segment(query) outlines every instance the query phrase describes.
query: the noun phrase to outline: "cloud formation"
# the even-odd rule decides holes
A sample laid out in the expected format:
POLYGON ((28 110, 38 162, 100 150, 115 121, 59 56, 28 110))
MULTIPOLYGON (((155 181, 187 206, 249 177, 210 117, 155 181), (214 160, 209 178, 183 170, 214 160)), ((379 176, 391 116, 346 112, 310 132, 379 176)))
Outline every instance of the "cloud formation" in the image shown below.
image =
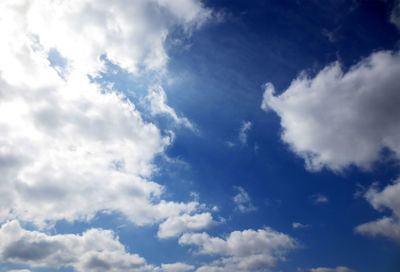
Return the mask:
POLYGON ((159 230, 157 234, 158 238, 166 238, 175 237, 185 232, 197 231, 203 229, 211 227, 215 223, 210 212, 202 213, 193 215, 185 214, 178 216, 171 217, 167 218, 164 222, 159 225, 159 230))
POLYGON ((294 80, 286 90, 280 95, 275 95, 274 86, 270 83, 266 84, 261 107, 264 111, 272 110, 276 112, 281 119, 282 133, 281 138, 296 154, 304 159, 309 170, 316 171, 325 167, 338 172, 351 165, 355 165, 364 168, 369 168, 373 162, 379 159, 382 149, 386 148, 392 151, 398 160, 400 148, 398 121, 400 117, 400 110, 398 106, 400 102, 400 54, 387 51, 379 51, 364 59, 344 73, 338 62, 326 67, 315 76, 311 77, 304 73, 294 80))
POLYGON ((198 1, 179 1, 179 7, 172 1, 72 1, 1 1, 0 6, 0 32, 3 38, 0 43, 0 131, 0 167, 3 174, 0 180, 0 220, 16 218, 44 227, 58 220, 89 220, 98 212, 119 211, 137 225, 157 223, 171 216, 180 216, 187 213, 194 214, 201 205, 197 202, 181 203, 162 200, 164 187, 150 180, 155 170, 153 159, 164 151, 172 142, 171 137, 158 129, 154 124, 144 121, 135 106, 123 95, 111 87, 103 87, 88 78, 104 70, 104 56, 113 63, 134 74, 149 70, 162 73, 167 59, 163 44, 170 28, 181 27, 188 31, 199 26, 211 15, 198 1), (63 61, 62 65, 50 57, 55 51, 63 61), (181 8, 191 6, 191 12, 183 12, 181 8))
POLYGON ((113 272, 132 271, 155 271, 156 268, 147 264, 143 258, 136 254, 128 254, 125 249, 113 232, 99 229, 92 229, 88 230, 81 235, 73 234, 56 235, 51 236, 35 231, 29 231, 22 229, 17 221, 12 221, 2 225, 0 229, 0 259, 4 262, 9 262, 27 264, 33 267, 45 267, 52 268, 71 267, 78 271, 87 272, 94 271, 98 272, 103 271, 113 272))
POLYGON ((296 241, 288 235, 277 232, 269 228, 254 230, 234 231, 225 239, 217 237, 212 237, 205 233, 189 233, 183 234, 179 240, 179 244, 184 245, 192 245, 197 247, 199 254, 223 256, 210 264, 199 267, 196 271, 200 272, 205 271, 255 271, 258 269, 274 266, 278 260, 283 260, 283 256, 286 251, 296 247, 296 241))
POLYGON ((389 218, 386 216, 380 219, 360 225, 355 228, 355 231, 360 234, 368 235, 372 236, 381 235, 385 236, 399 243, 400 243, 400 197, 399 199, 400 191, 400 180, 398 179, 392 184, 388 185, 381 191, 377 188, 377 184, 375 184, 365 193, 365 197, 375 210, 382 211, 386 209, 391 210, 392 214, 389 218))

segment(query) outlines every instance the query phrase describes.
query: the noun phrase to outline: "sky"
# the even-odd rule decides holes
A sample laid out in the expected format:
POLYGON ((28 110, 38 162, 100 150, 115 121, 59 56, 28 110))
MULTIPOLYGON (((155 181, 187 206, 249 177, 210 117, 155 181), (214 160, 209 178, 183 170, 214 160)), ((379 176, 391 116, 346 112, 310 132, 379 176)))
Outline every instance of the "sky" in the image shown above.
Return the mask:
POLYGON ((399 272, 400 263, 400 2, 391 0, 262 0, 2 0, 0 7, 0 272, 372 272, 399 272))

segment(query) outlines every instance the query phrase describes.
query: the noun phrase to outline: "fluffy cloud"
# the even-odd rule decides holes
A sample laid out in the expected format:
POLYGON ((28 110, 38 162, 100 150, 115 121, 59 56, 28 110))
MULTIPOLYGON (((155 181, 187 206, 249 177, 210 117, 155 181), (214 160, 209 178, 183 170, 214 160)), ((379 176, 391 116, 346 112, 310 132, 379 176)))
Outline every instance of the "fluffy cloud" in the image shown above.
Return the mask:
MULTIPOLYGON (((53 268, 72 267, 78 271, 107 271, 111 272, 134 271, 156 271, 156 268, 147 264, 143 258, 136 254, 128 254, 125 249, 113 232, 99 229, 91 229, 80 235, 70 234, 50 236, 36 231, 28 231, 21 228, 17 221, 12 221, 2 225, 0 229, 0 259, 4 262, 9 262, 27 264, 33 267, 48 267, 53 268)), ((28 270, 19 270, 22 271, 30 271, 28 270)))
POLYGON ((188 265, 184 263, 174 263, 172 264, 162 264, 161 267, 162 271, 165 272, 183 272, 192 271, 195 267, 191 265, 188 265))
POLYGON ((193 215, 185 214, 178 216, 170 217, 163 222, 159 226, 159 230, 157 234, 159 238, 166 238, 175 237, 179 235, 184 232, 196 231, 207 228, 211 227, 214 223, 211 213, 205 212, 207 213, 201 213, 193 215))
POLYGON ((190 0, 178 5, 172 1, 65 1, 0 1, 0 32, 2 36, 0 48, 0 164, 2 175, 0 179, 0 220, 16 218, 43 226, 61 219, 72 220, 89 220, 99 211, 120 211, 133 222, 140 225, 160 222, 166 218, 196 212, 200 206, 199 202, 180 203, 161 200, 164 187, 150 180, 156 168, 151 161, 171 144, 171 137, 162 133, 156 126, 143 120, 141 114, 127 98, 116 90, 102 87, 89 79, 88 74, 96 74, 104 69, 103 56, 127 71, 137 74, 144 70, 162 72, 167 59, 163 44, 170 28, 182 27, 187 31, 202 24, 210 14, 198 1, 190 0), (50 52, 58 52, 60 58, 65 58, 63 66, 49 62, 50 52), (182 6, 192 6, 191 12, 183 13, 182 6))
POLYGON ((251 202, 250 196, 248 194, 243 188, 239 186, 235 186, 234 188, 239 192, 234 196, 233 200, 236 205, 237 209, 242 213, 249 212, 256 210, 256 209, 251 202))
POLYGON ((392 217, 384 217, 375 221, 369 222, 356 227, 355 231, 358 233, 368 235, 374 236, 378 235, 382 235, 394 240, 400 243, 400 201, 399 197, 400 193, 400 180, 398 179, 395 183, 387 186, 381 191, 379 191, 376 184, 374 185, 366 192, 365 197, 369 203, 373 206, 373 208, 379 211, 386 209, 392 210, 392 217))
POLYGON ((355 271, 349 268, 341 266, 339 266, 335 268, 328 268, 322 267, 310 269, 303 271, 306 272, 355 272, 355 271))
POLYGON ((42 46, 47 49, 56 48, 63 56, 69 60, 74 68, 89 73, 97 72, 102 65, 100 56, 105 55, 108 59, 122 68, 137 74, 143 68, 148 71, 163 69, 168 59, 163 44, 171 28, 179 25, 188 30, 200 25, 211 16, 211 12, 203 7, 199 1, 193 0, 186 1, 178 0, 173 1, 153 0, 148 1, 138 0, 131 1, 125 0, 119 0, 110 2, 105 0, 97 1, 89 0, 77 1, 73 0, 65 1, 32 1, 21 0, 17 1, 2 1, 2 13, 8 14, 5 18, 18 21, 18 26, 2 23, 15 28, 23 27, 24 32, 34 35, 38 35, 42 46), (185 11, 183 7, 191 7, 185 11))
POLYGON ((282 94, 276 96, 273 85, 269 83, 266 85, 261 108, 265 110, 273 110, 281 117, 282 139, 294 152, 305 160, 307 168, 311 170, 319 170, 324 167, 339 171, 352 164, 365 168, 370 167, 372 163, 378 159, 383 148, 389 148, 399 159, 400 146, 398 121, 400 117, 400 110, 398 106, 400 101, 400 54, 386 51, 374 53, 354 66, 344 73, 339 64, 335 63, 326 67, 314 77, 310 78, 304 73, 294 80, 282 94))
POLYGON ((214 237, 210 237, 207 233, 183 234, 179 240, 180 245, 193 245, 198 247, 198 254, 215 255, 223 256, 211 264, 200 267, 197 271, 253 271, 259 268, 263 268, 275 265, 278 260, 284 259, 283 255, 287 250, 295 248, 296 244, 295 240, 285 234, 277 232, 269 228, 254 230, 234 231, 225 239, 214 237))

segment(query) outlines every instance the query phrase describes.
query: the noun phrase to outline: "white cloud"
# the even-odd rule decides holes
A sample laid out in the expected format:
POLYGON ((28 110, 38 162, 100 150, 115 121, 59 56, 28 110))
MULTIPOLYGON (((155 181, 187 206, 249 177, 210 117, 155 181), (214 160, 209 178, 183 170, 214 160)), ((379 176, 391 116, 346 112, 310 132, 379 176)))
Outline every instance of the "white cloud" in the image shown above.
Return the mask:
POLYGON ((167 264, 162 264, 161 267, 162 271, 165 272, 184 272, 191 271, 195 268, 193 265, 189 265, 184 263, 181 263, 177 262, 179 263, 167 264))
POLYGON ((151 176, 156 170, 152 160, 163 152, 172 142, 171 136, 164 136, 156 126, 143 120, 140 113, 128 99, 112 88, 103 88, 88 79, 88 74, 94 74, 104 69, 101 58, 104 54, 111 62, 132 73, 138 74, 144 71, 154 71, 162 73, 167 59, 163 44, 170 28, 182 27, 189 31, 203 22, 211 14, 198 1, 190 0, 176 9, 172 1, 96 1, 0 1, 0 33, 2 37, 0 44, 0 156, 0 166, 2 174, 0 181, 0 220, 16 218, 44 227, 58 220, 89 220, 99 211, 119 211, 138 225, 157 223, 171 216, 175 217, 188 213, 194 214, 201 205, 197 202, 182 203, 161 200, 165 187, 151 181, 151 176), (67 61, 63 73, 53 67, 48 59, 51 50, 56 50, 67 61), (194 8, 187 14, 183 14, 181 8, 188 5, 194 8))
MULTIPOLYGON (((125 249, 113 232, 99 229, 92 229, 88 230, 81 235, 73 234, 56 235, 51 236, 35 231, 28 231, 21 228, 17 221, 12 221, 2 225, 0 229, 0 259, 4 262, 9 262, 27 264, 33 267, 47 267, 51 268, 72 267, 78 271, 87 272, 94 271, 98 272, 105 271, 112 272, 135 271, 156 271, 155 267, 147 264, 143 258, 136 254, 127 253, 125 249)), ((16 270, 19 271, 30 271, 28 270, 16 270)))
POLYGON ((375 221, 369 222, 358 226, 354 229, 358 233, 371 236, 382 235, 394 240, 400 243, 400 197, 399 199, 400 191, 400 180, 398 179, 394 184, 388 185, 381 191, 379 191, 376 184, 375 184, 365 193, 365 197, 369 203, 373 206, 374 209, 381 211, 388 209, 392 212, 392 217, 384 217, 375 221))
POLYGON ((343 72, 339 64, 335 63, 326 67, 315 76, 310 79, 304 72, 290 84, 289 88, 279 95, 274 94, 275 90, 272 84, 266 84, 261 108, 265 110, 273 110, 281 117, 282 135, 282 140, 289 145, 292 150, 306 161, 306 165, 309 170, 319 170, 324 167, 339 171, 348 166, 353 164, 363 168, 367 168, 380 157, 380 151, 385 147, 393 151, 399 159, 400 146, 398 121, 400 117, 400 111, 398 106, 400 101, 400 93, 397 88, 400 84, 400 54, 381 50, 381 52, 377 52, 350 68, 347 72, 343 72))
MULTIPOLYGON (((335 268, 330 268, 322 267, 314 268, 303 271, 305 272, 355 272, 355 271, 349 268, 343 266, 339 266, 335 268)), ((301 269, 300 271, 302 271, 301 269)))
POLYGON ((193 245, 198 247, 198 254, 218 255, 222 257, 210 264, 200 267, 195 271, 253 271, 260 268, 264 268, 274 266, 278 260, 284 260, 283 256, 286 251, 296 247, 296 241, 289 236, 285 234, 277 232, 269 228, 264 228, 266 229, 237 231, 232 232, 226 239, 215 237, 211 237, 205 233, 197 233, 193 234, 189 233, 183 234, 179 240, 180 245, 193 245))
POLYGON ((255 211, 256 209, 252 203, 251 204, 251 199, 247 192, 242 187, 238 186, 234 186, 234 187, 238 192, 234 197, 233 199, 237 209, 241 212, 243 213, 248 212, 255 211))
POLYGON ((204 8, 197 0, 189 0, 184 4, 179 0, 171 1, 153 0, 147 1, 139 0, 95 1, 91 0, 75 1, 2 1, 2 12, 11 14, 5 18, 18 20, 19 26, 25 28, 24 33, 31 33, 39 36, 40 42, 45 49, 55 48, 67 59, 74 68, 89 73, 97 72, 102 66, 100 55, 106 55, 109 60, 132 73, 139 73, 142 66, 147 71, 163 69, 168 59, 167 55, 164 49, 164 42, 170 29, 176 26, 181 26, 188 30, 198 26, 203 23, 211 16, 211 12, 204 8), (186 6, 191 6, 190 11, 182 9, 186 6), (18 18, 11 18, 16 14, 18 18))
POLYGON ((146 96, 146 100, 148 101, 151 114, 154 115, 161 114, 165 114, 171 118, 176 124, 184 126, 190 129, 194 129, 193 125, 188 119, 184 117, 180 117, 176 114, 175 110, 166 104, 167 100, 167 96, 166 96, 165 92, 161 86, 155 86, 149 90, 149 94, 146 96))
POLYGON ((292 225, 293 229, 302 229, 311 227, 312 226, 308 224, 304 224, 297 222, 293 222, 292 225))
POLYGON ((198 231, 199 230, 211 227, 214 223, 211 213, 205 212, 207 213, 201 213, 193 215, 185 214, 178 216, 170 217, 163 222, 159 226, 159 230, 157 234, 158 238, 166 238, 175 237, 179 235, 184 232, 198 231))
POLYGON ((248 121, 244 121, 242 124, 241 129, 240 127, 239 139, 242 144, 247 144, 248 133, 250 130, 252 126, 252 122, 248 121))
POLYGON ((20 269, 16 270, 10 270, 7 272, 32 272, 30 270, 24 269, 20 269))

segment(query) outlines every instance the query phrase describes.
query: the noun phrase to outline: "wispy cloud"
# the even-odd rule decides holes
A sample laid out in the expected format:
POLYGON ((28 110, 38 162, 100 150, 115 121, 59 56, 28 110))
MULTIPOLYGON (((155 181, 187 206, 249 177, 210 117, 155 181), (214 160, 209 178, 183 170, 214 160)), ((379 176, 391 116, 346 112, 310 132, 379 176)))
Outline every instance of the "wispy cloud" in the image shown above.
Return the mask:
POLYGON ((238 186, 234 186, 234 189, 238 191, 238 192, 233 198, 234 203, 236 204, 236 208, 241 212, 243 213, 248 212, 255 211, 256 209, 253 204, 252 205, 251 199, 247 192, 242 187, 238 186))

